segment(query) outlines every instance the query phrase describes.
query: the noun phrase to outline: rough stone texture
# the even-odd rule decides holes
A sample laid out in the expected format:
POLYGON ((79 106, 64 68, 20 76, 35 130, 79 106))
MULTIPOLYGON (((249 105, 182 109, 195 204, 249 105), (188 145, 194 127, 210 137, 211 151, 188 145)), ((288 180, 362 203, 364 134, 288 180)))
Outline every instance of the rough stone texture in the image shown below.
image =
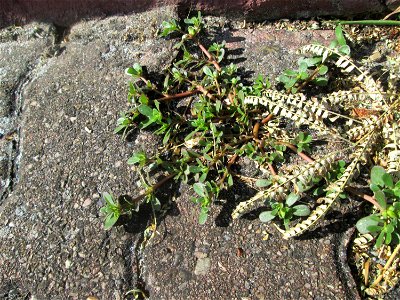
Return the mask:
POLYGON ((73 1, 67 0, 25 0, 21 1, 9 0, 2 0, 0 10, 0 26, 34 20, 50 21, 60 25, 67 26, 83 18, 108 16, 112 14, 121 14, 146 10, 156 7, 167 5, 179 5, 180 9, 185 15, 188 10, 200 9, 208 13, 217 15, 222 13, 241 17, 245 16, 249 18, 261 20, 283 18, 292 18, 329 15, 338 16, 382 12, 387 8, 380 0, 305 0, 301 1, 285 0, 255 0, 251 1, 233 0, 216 1, 204 0, 197 1, 183 0, 159 0, 155 1, 141 0, 119 0, 115 1, 101 0, 94 1, 90 0, 73 1))
MULTIPOLYGON (((223 199, 228 201, 214 210, 205 227, 197 224, 197 208, 190 200, 190 193, 185 185, 164 191, 169 196, 176 194, 175 205, 159 223, 158 233, 143 252, 138 250, 144 228, 135 223, 106 232, 102 228, 102 218, 97 214, 102 203, 100 192, 111 191, 116 195, 136 195, 135 175, 125 163, 129 155, 140 148, 149 151, 156 151, 157 140, 149 134, 139 133, 127 144, 112 133, 119 111, 125 110, 127 78, 122 71, 136 61, 148 67, 149 73, 158 72, 173 60, 172 42, 156 38, 157 27, 163 20, 178 16, 174 8, 163 8, 150 12, 79 23, 67 31, 39 24, 0 30, 1 110, 5 121, 0 144, 10 145, 5 174, 14 180, 12 189, 8 188, 0 203, 0 299, 86 299, 91 296, 101 299, 122 299, 125 292, 136 287, 147 290, 153 299, 357 299, 357 293, 347 267, 342 234, 354 225, 355 220, 340 214, 333 214, 314 231, 296 240, 284 241, 273 227, 266 227, 252 217, 230 223, 229 214, 235 204, 251 192, 239 185, 223 199), (266 231, 270 236, 263 240, 266 231)), ((316 40, 326 44, 333 34, 330 30, 298 31, 278 30, 269 25, 251 29, 232 28, 224 18, 209 18, 212 33, 218 40, 227 40, 228 58, 253 73, 243 73, 249 79, 259 73, 275 76, 283 69, 293 66, 298 57, 295 52, 300 45, 316 40)))
MULTIPOLYGON (((192 195, 184 185, 180 190, 181 194, 176 200, 176 208, 165 219, 159 228, 160 234, 144 252, 145 283, 152 299, 258 299, 357 299, 357 291, 351 285, 351 276, 345 276, 349 269, 342 269, 339 265, 338 254, 343 252, 336 233, 348 230, 328 223, 318 228, 314 234, 298 240, 285 241, 273 227, 260 224, 257 218, 252 220, 244 219, 229 224, 229 218, 232 202, 248 198, 249 192, 236 186, 234 193, 226 195, 228 202, 222 207, 217 208, 204 226, 198 224, 196 207, 190 200, 192 195), (268 240, 263 240, 266 231, 270 234, 268 240)), ((313 31, 309 30, 293 32, 276 29, 271 26, 264 26, 257 29, 242 29, 226 31, 222 28, 220 33, 215 32, 217 39, 225 40, 230 53, 229 58, 247 70, 255 71, 247 75, 252 78, 259 73, 268 75, 273 78, 285 68, 293 67, 298 58, 296 51, 302 45, 315 40, 328 45, 333 36, 333 32, 328 30, 313 31)), ((213 20, 213 24, 223 24, 223 18, 213 20)))
MULTIPOLYGON (((125 292, 136 285, 136 264, 134 252, 137 235, 126 234, 122 228, 106 232, 102 229, 102 219, 98 215, 102 202, 99 192, 109 191, 118 195, 134 193, 134 175, 125 162, 133 150, 145 146, 139 142, 127 144, 112 132, 119 112, 125 108, 127 80, 124 69, 138 59, 152 71, 158 71, 172 59, 171 42, 155 38, 158 26, 163 20, 176 17, 175 10, 169 7, 138 15, 109 18, 103 21, 82 22, 71 28, 70 33, 52 54, 43 56, 38 64, 34 63, 45 47, 45 40, 37 39, 2 43, 0 47, 1 66, 16 70, 6 71, 6 77, 15 80, 25 75, 30 64, 33 68, 20 93, 22 103, 21 158, 19 172, 19 180, 11 194, 3 199, 0 208, 0 299, 11 299, 11 295, 30 295, 32 299, 85 299, 90 295, 105 299, 122 299, 125 292), (14 53, 21 53, 19 64, 14 53)), ((152 144, 151 139, 146 139, 148 146, 152 144)))
POLYGON ((53 45, 53 27, 46 25, 33 23, 23 28, 4 30, 0 32, 0 205, 3 199, 13 188, 14 182, 17 178, 12 178, 14 173, 16 173, 19 142, 19 134, 18 136, 22 102, 21 91, 32 75, 32 71, 40 62, 40 57, 53 45))
POLYGON ((257 220, 242 220, 228 227, 216 226, 214 221, 218 214, 213 215, 206 226, 198 225, 196 212, 190 200, 191 195, 186 192, 177 201, 176 216, 167 217, 159 229, 161 233, 145 251, 145 280, 152 299, 302 299, 357 299, 346 295, 347 289, 340 280, 335 259, 335 234, 324 232, 322 238, 286 241, 281 239, 280 234, 270 227, 268 229, 257 220), (199 258, 196 254, 200 249, 207 253, 207 258, 199 258), (269 231, 270 235, 267 241, 262 240, 264 231, 269 231), (209 262, 209 269, 204 265, 209 262))

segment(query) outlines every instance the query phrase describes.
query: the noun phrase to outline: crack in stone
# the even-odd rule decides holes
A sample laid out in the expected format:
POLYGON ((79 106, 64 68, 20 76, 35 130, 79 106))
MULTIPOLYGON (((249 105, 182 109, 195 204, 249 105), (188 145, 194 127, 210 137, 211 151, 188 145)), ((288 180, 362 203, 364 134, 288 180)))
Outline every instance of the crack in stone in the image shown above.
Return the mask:
POLYGON ((19 180, 19 169, 20 163, 23 153, 22 143, 23 139, 21 132, 22 126, 21 121, 23 113, 24 103, 24 93, 28 85, 36 78, 37 74, 40 74, 40 70, 45 66, 47 60, 53 57, 60 55, 65 48, 66 47, 60 48, 60 45, 69 33, 69 28, 54 25, 53 36, 53 45, 46 47, 34 62, 27 66, 26 72, 20 76, 15 87, 12 91, 12 102, 10 106, 9 117, 12 129, 9 133, 5 134, 2 138, 9 137, 11 138, 7 140, 11 143, 11 151, 8 155, 8 169, 6 175, 6 179, 0 195, 0 204, 2 204, 14 190, 19 180))

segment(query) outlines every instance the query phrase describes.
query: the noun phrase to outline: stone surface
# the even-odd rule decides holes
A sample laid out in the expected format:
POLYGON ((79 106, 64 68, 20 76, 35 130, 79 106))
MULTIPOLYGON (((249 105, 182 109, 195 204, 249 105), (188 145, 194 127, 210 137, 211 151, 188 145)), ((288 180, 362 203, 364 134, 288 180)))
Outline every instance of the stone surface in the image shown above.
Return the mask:
POLYGON ((7 0, 2 0, 0 11, 0 26, 17 23, 25 23, 34 20, 49 21, 66 27, 83 18, 108 16, 114 14, 138 12, 156 7, 168 5, 178 5, 182 15, 186 15, 189 10, 200 10, 216 15, 223 14, 260 20, 284 18, 292 18, 318 16, 343 16, 381 12, 386 9, 384 1, 374 0, 305 0, 301 1, 285 0, 261 0, 243 1, 239 0, 229 1, 225 0, 219 1, 202 0, 198 1, 166 0, 151 1, 145 0, 119 0, 115 1, 101 0, 94 1, 90 0, 73 1, 67 0, 25 0, 21 1, 7 0))
MULTIPOLYGON (((239 184, 222 200, 231 200, 213 210, 205 226, 197 223, 198 209, 190 200, 192 194, 185 185, 165 188, 163 195, 176 198, 165 218, 159 220, 158 233, 143 251, 139 250, 146 224, 146 209, 140 211, 129 225, 104 232, 99 209, 102 205, 101 192, 135 195, 137 176, 125 163, 131 153, 138 150, 157 151, 158 140, 146 132, 135 133, 131 142, 123 142, 113 131, 119 112, 126 108, 127 78, 123 70, 135 62, 147 67, 148 72, 154 75, 169 64, 176 54, 172 49, 173 41, 156 38, 157 31, 162 21, 178 15, 172 6, 148 12, 79 23, 67 30, 41 24, 10 28, 0 31, 1 106, 4 122, 0 139, 5 165, 4 178, 14 179, 12 188, 2 189, 0 207, 0 299, 122 299, 127 291, 138 288, 148 291, 152 299, 357 299, 357 292, 346 267, 346 256, 341 239, 354 224, 355 220, 350 218, 338 220, 332 217, 314 231, 298 239, 284 241, 275 229, 261 224, 252 216, 233 222, 228 217, 233 207, 251 192, 239 184)), ((274 77, 284 69, 293 66, 298 58, 296 51, 299 46, 316 40, 327 44, 333 35, 331 30, 292 30, 290 22, 284 22, 280 30, 272 24, 249 28, 234 27, 227 19, 209 17, 210 35, 227 42, 228 62, 241 64, 243 77, 250 79, 261 73, 274 77)), ((318 24, 310 23, 311 27, 318 28, 318 24)))
POLYGON ((53 44, 54 36, 54 27, 42 24, 33 23, 23 28, 11 28, 0 32, 0 204, 5 196, 11 192, 18 178, 16 178, 18 165, 19 145, 19 133, 21 118, 21 111, 23 104, 23 98, 21 93, 25 86, 35 75, 33 71, 40 63, 40 59, 53 44))
MULTIPOLYGON (((124 233, 123 227, 107 232, 102 229, 103 220, 99 216, 99 207, 103 205, 98 194, 106 191, 118 194, 132 194, 135 175, 125 162, 133 150, 144 145, 127 144, 112 132, 119 112, 125 109, 127 80, 124 69, 139 59, 152 72, 160 71, 173 57, 170 41, 155 38, 159 24, 164 20, 176 16, 174 8, 164 8, 156 11, 124 17, 114 17, 101 21, 83 22, 72 27, 68 36, 61 40, 55 55, 41 55, 46 45, 46 39, 30 39, 25 43, 21 41, 7 41, 0 44, 1 66, 7 68, 5 86, 12 90, 20 77, 32 66, 31 75, 21 89, 21 153, 18 182, 0 205, 0 299, 9 299, 11 291, 37 299, 85 299, 90 296, 102 299, 122 299, 125 292, 134 287, 136 278, 135 244, 138 235, 124 233)), ((150 146, 153 141, 146 139, 150 146)))

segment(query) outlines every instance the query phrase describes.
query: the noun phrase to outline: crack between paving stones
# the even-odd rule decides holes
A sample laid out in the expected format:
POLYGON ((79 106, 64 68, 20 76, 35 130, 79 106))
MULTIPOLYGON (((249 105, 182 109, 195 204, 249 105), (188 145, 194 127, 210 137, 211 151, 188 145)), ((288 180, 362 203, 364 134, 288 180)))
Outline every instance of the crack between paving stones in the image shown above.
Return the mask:
MULTIPOLYGON (((126 261, 126 277, 128 285, 135 289, 139 290, 145 294, 147 298, 150 298, 150 295, 144 275, 144 261, 142 244, 144 240, 144 232, 141 232, 134 246, 129 248, 132 253, 129 257, 131 258, 126 261), (136 284, 137 285, 133 286, 133 273, 137 274, 136 275, 136 284), (135 262, 135 266, 133 266, 132 261, 132 255, 134 256, 135 262)), ((140 294, 138 299, 145 299, 140 294)))

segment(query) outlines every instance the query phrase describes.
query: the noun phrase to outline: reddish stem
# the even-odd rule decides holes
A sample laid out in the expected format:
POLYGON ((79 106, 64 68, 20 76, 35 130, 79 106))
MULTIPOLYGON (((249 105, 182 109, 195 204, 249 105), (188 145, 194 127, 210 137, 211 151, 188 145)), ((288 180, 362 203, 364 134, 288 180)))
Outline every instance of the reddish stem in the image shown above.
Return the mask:
POLYGON ((270 171, 273 176, 276 176, 277 174, 272 164, 271 163, 267 163, 268 167, 270 171))
POLYGON ((201 92, 207 97, 214 101, 217 99, 212 95, 212 94, 208 92, 209 91, 202 86, 198 85, 196 85, 196 88, 201 92))
POLYGON ((294 152, 298 154, 301 158, 310 163, 314 162, 314 160, 310 157, 304 153, 302 152, 298 152, 298 151, 297 147, 289 143, 281 142, 278 143, 286 146, 294 152))
POLYGON ((176 175, 177 174, 169 174, 169 175, 165 177, 158 182, 154 185, 149 188, 143 193, 134 198, 131 202, 133 203, 137 203, 138 202, 145 197, 153 192, 164 184, 176 175))
POLYGON ((202 44, 198 42, 198 45, 199 47, 202 51, 207 57, 212 64, 214 65, 217 70, 217 71, 221 72, 222 69, 221 68, 218 63, 214 58, 202 44))
POLYGON ((260 124, 258 121, 254 126, 253 129, 253 135, 254 139, 256 139, 257 141, 258 137, 258 136, 260 124))
POLYGON ((273 117, 273 114, 270 114, 264 118, 261 122, 261 124, 265 124, 270 121, 273 117))
POLYGON ((384 210, 374 198, 375 197, 370 196, 359 191, 351 187, 346 187, 345 190, 367 201, 371 203, 381 211, 383 211, 384 210))
POLYGON ((201 92, 201 90, 200 89, 196 89, 194 90, 188 91, 172 95, 166 96, 155 100, 158 101, 168 101, 180 98, 182 98, 196 94, 201 92))

